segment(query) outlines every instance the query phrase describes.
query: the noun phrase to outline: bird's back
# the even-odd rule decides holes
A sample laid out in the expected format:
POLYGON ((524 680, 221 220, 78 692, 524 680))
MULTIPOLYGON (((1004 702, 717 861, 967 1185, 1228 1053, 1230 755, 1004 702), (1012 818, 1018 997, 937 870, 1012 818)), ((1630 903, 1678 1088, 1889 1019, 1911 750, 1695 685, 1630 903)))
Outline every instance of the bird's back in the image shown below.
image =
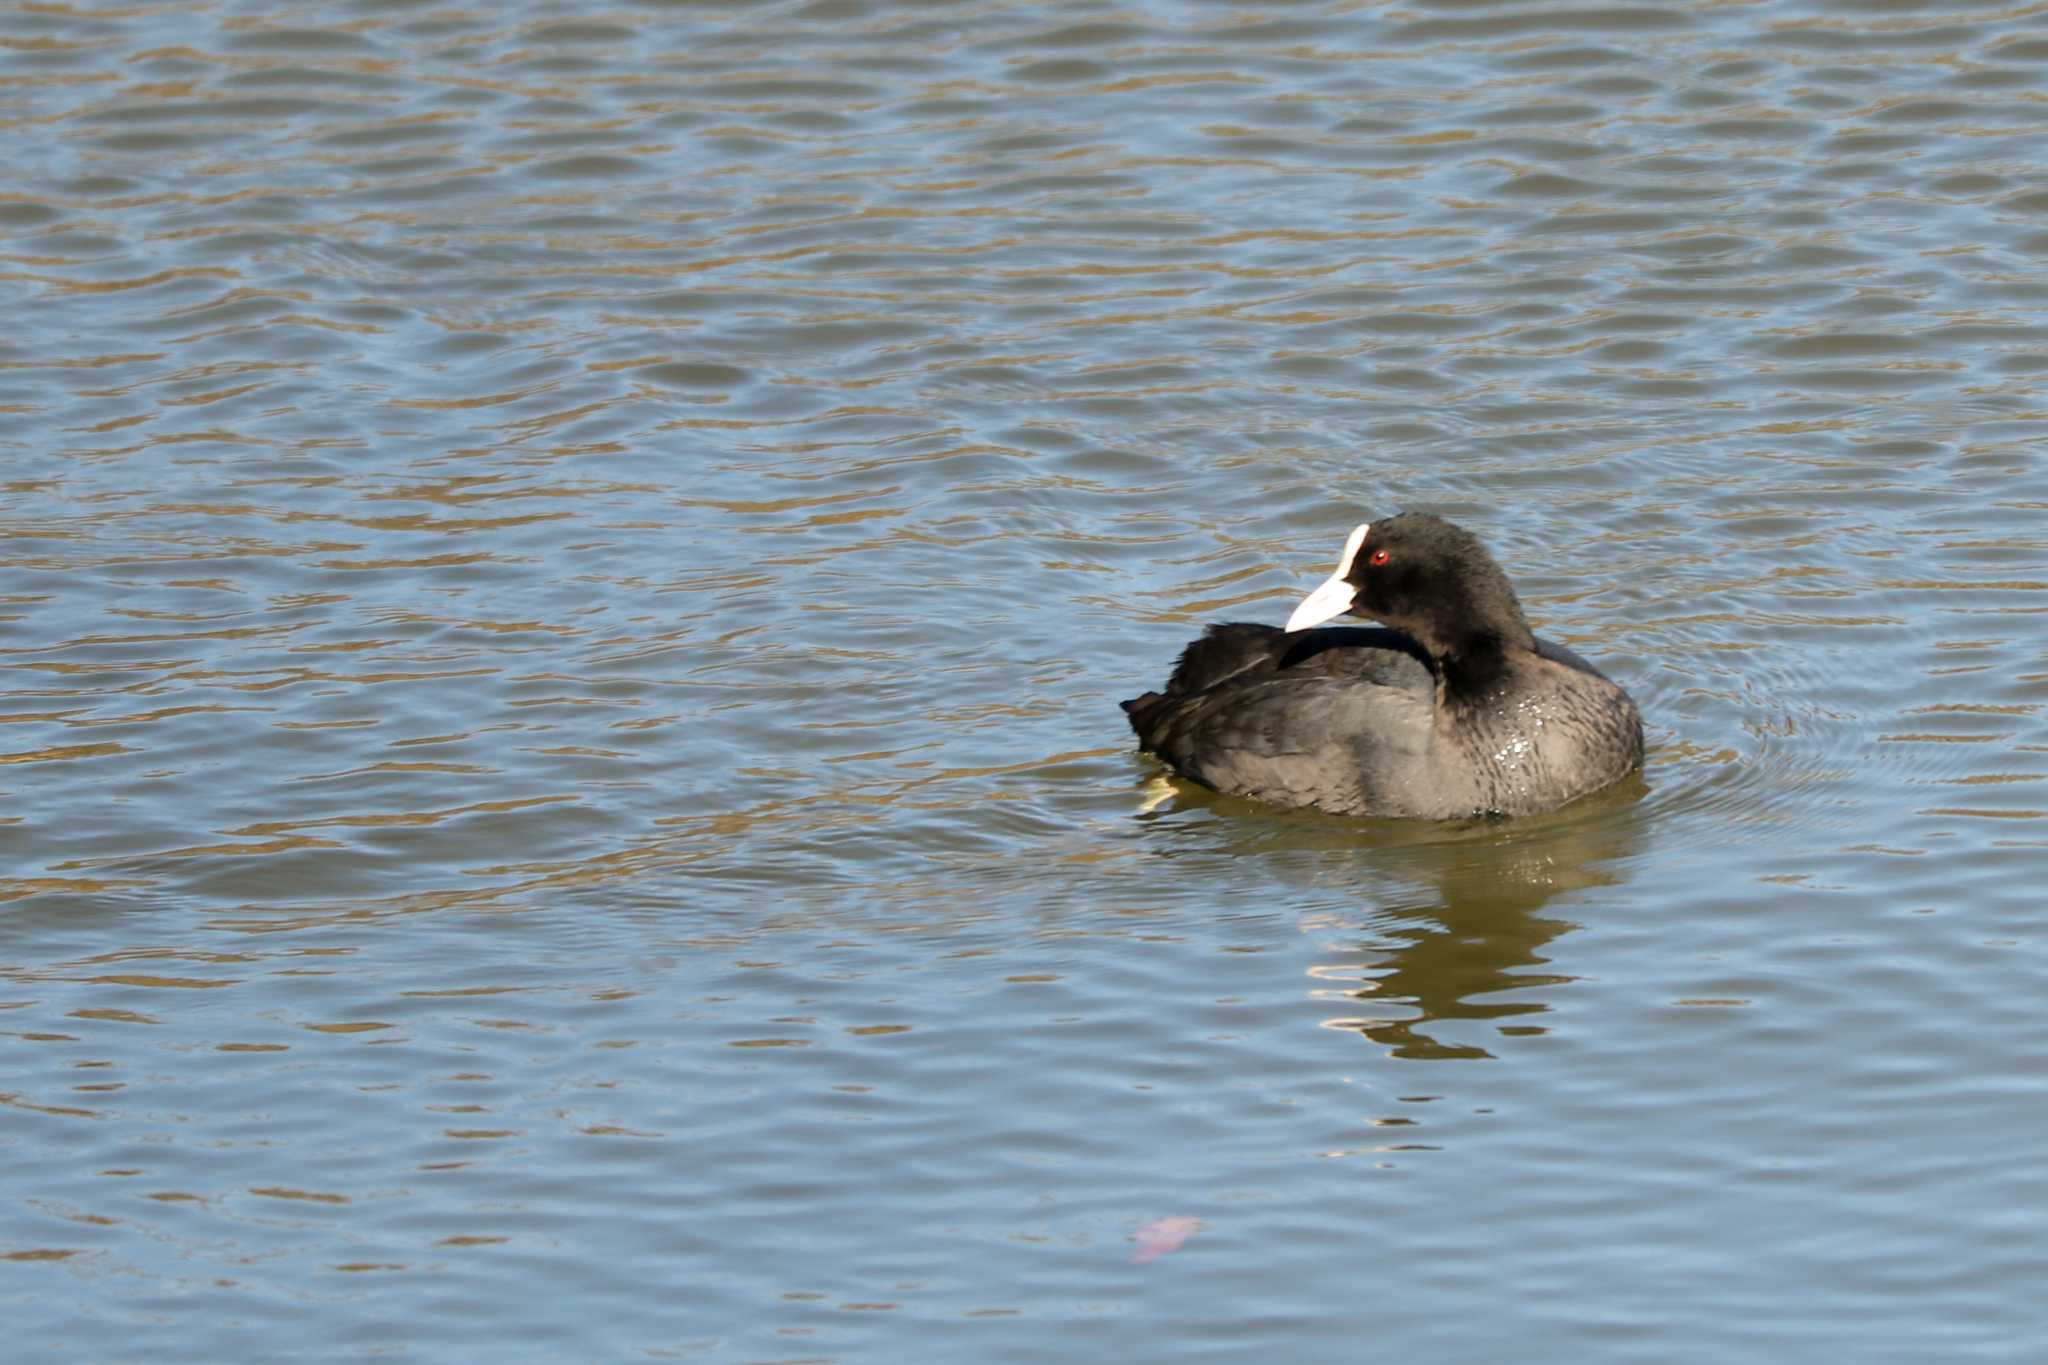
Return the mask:
POLYGON ((1165 690, 1122 703, 1142 744, 1184 775, 1221 791, 1290 806, 1310 805, 1338 813, 1424 814, 1416 781, 1426 772, 1434 735, 1435 679, 1415 643, 1397 632, 1381 629, 1334 628, 1290 633, 1254 623, 1215 624, 1185 649, 1165 690))

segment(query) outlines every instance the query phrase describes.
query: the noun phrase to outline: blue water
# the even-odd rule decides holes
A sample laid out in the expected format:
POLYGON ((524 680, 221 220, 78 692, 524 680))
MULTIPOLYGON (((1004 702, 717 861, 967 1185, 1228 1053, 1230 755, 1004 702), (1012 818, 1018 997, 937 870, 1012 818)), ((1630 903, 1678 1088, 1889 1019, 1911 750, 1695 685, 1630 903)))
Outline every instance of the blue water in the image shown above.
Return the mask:
POLYGON ((0 1132, 0 1291, 20 1359, 1242 1360, 2026 1360, 2043 1331, 2043 936, 2043 409, 2048 47, 2034 15, 1978 5, 1717 7, 714 4, 456 11, 388 1, 302 8, 20 9, 2 16, 0 527, 0 1013, 13 1045, 0 1132), (1641 703, 1652 749, 1642 781, 1534 821, 1423 827, 1278 813, 1159 780, 1114 703, 1157 684, 1206 620, 1281 620, 1358 521, 1409 506, 1460 520, 1507 565, 1539 630, 1596 660, 1641 703))

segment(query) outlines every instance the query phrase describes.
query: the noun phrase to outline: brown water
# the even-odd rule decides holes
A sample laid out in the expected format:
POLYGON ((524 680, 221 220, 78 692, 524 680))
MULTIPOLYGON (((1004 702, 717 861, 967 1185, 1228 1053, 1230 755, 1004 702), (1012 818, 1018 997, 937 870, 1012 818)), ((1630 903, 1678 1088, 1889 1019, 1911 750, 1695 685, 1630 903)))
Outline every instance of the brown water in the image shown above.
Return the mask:
POLYGON ((2026 1359, 2045 1331, 2047 870, 2048 10, 2032 5, 1794 3, 1599 7, 1418 0, 1403 6, 693 4, 455 9, 384 0, 321 6, 18 6, 0 17, 0 530, 0 885, 10 1066, 0 1120, 0 1287, 18 1359, 1240 1360, 1258 1350, 1309 1360, 2026 1359), (1428 507, 1472 525, 1508 564, 1543 631, 1602 662, 1642 703, 1654 748, 1644 785, 1523 825, 1420 829, 1276 815, 1188 790, 1153 812, 1115 700, 1155 684, 1203 620, 1281 618, 1360 518, 1428 507))

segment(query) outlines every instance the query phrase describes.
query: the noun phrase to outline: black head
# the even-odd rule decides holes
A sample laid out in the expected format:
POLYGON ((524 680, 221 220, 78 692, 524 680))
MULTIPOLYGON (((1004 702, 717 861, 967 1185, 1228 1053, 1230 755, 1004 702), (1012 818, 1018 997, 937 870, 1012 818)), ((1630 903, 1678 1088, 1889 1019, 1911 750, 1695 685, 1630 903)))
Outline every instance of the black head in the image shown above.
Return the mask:
POLYGON ((1434 659, 1499 655, 1503 650, 1533 648, 1533 638, 1507 577, 1473 534, 1428 513, 1405 513, 1360 526, 1353 532, 1335 574, 1302 603, 1288 623, 1288 630, 1302 629, 1345 613, 1373 619, 1413 637, 1434 659))

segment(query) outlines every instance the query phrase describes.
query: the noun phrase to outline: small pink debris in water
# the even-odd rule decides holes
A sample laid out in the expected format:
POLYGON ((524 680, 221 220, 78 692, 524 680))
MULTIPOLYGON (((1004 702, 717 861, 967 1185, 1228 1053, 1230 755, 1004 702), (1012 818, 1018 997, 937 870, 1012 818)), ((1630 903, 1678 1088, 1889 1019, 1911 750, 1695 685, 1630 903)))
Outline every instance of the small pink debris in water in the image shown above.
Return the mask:
POLYGON ((1191 1216, 1172 1216, 1154 1220, 1140 1227, 1135 1238, 1137 1247, 1130 1259, 1133 1264, 1146 1264, 1177 1249, 1204 1226, 1202 1220, 1191 1216))

